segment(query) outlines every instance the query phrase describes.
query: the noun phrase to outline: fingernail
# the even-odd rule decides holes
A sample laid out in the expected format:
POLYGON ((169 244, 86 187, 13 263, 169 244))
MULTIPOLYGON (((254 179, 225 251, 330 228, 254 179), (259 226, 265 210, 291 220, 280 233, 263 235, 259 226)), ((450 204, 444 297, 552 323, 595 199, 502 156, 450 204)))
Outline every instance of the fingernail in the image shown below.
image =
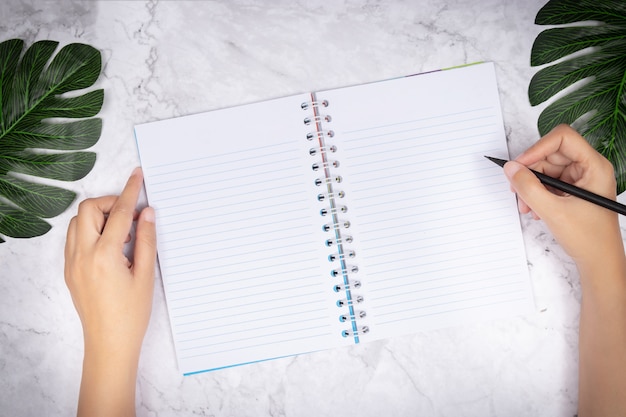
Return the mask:
POLYGON ((143 216, 144 220, 148 222, 153 223, 155 222, 155 213, 153 208, 151 207, 146 207, 143 211, 143 216))
POLYGON ((131 176, 135 176, 140 174, 141 172, 141 167, 137 167, 132 171, 131 176))

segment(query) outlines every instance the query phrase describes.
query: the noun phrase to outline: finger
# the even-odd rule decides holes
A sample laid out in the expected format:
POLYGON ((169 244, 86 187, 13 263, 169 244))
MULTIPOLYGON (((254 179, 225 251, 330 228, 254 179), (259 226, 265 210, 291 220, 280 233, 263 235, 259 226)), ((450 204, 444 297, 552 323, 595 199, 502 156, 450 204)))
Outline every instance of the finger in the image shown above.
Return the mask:
POLYGON ((556 206, 558 197, 547 190, 539 180, 531 171, 521 164, 512 160, 504 165, 504 171, 512 186, 518 195, 532 212, 538 216, 543 217, 542 213, 548 212, 556 206))
POLYGON ((578 162, 586 160, 592 148, 587 141, 568 125, 559 125, 543 137, 515 160, 527 166, 530 166, 540 161, 545 160, 554 165, 567 165, 572 162, 578 162))
MULTIPOLYGON (((529 168, 542 173, 555 177, 566 167, 570 165, 572 161, 568 159, 561 162, 563 163, 555 163, 551 162, 547 159, 543 159, 539 161, 528 165, 524 164, 529 168)), ((515 158, 516 161, 522 163, 522 162, 519 158, 515 158)))
POLYGON ((67 282, 68 275, 70 263, 76 248, 76 243, 75 245, 76 237, 76 228, 77 218, 75 217, 70 220, 67 233, 64 253, 64 258, 65 260, 64 267, 66 282, 67 282))
POLYGON ((74 252, 75 247, 76 231, 76 227, 77 217, 73 217, 70 221, 68 225, 68 229, 66 235, 65 250, 65 254, 67 258, 68 253, 69 254, 74 252))
POLYGON ((137 201, 143 182, 143 176, 140 168, 136 168, 133 172, 128 180, 124 189, 119 197, 111 209, 102 235, 105 240, 111 243, 116 243, 122 245, 131 228, 133 222, 133 218, 137 201))
POLYGON ((518 201, 518 208, 521 214, 527 214, 532 211, 531 210, 529 206, 524 202, 522 198, 518 196, 517 203, 518 201))
POLYGON ((133 272, 135 277, 147 285, 152 286, 154 279, 154 267, 156 260, 156 241, 155 218, 154 210, 150 207, 146 207, 141 213, 137 221, 135 244, 133 272))
MULTIPOLYGON (((127 235, 125 240, 124 243, 127 244, 132 241, 132 236, 130 232, 127 235)), ((133 222, 137 221, 137 220, 139 216, 139 212, 136 210, 134 210, 133 215, 133 222)))
POLYGON ((111 210, 118 198, 117 196, 105 196, 103 197, 86 199, 79 204, 78 213, 76 217, 76 245, 80 247, 92 244, 99 239, 106 222, 107 215, 111 210))

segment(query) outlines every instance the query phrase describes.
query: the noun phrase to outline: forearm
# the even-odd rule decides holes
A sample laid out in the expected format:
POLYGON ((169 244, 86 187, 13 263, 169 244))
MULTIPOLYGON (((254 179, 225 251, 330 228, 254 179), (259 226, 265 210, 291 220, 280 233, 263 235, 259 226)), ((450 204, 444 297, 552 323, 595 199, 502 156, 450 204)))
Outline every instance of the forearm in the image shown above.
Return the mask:
POLYGON ((626 416, 626 258, 620 241, 611 253, 607 253, 601 259, 597 259, 595 264, 578 265, 581 276, 582 296, 579 338, 579 417, 592 416, 626 416))
POLYGON ((77 216, 70 221, 65 247, 65 279, 83 327, 85 345, 82 377, 77 415, 82 416, 135 416, 135 388, 140 349, 150 318, 154 285, 154 267, 156 259, 155 211, 149 207, 142 209, 138 217, 134 215, 137 202, 142 186, 142 171, 137 168, 133 172, 120 195, 87 199, 80 203, 77 216), (135 235, 132 262, 126 255, 124 250, 131 235, 135 235), (134 221, 136 225, 135 232, 131 233, 134 221))
POLYGON ((135 416, 135 390, 139 351, 124 351, 124 349, 104 349, 99 346, 91 347, 86 344, 82 378, 78 406, 78 416, 135 416))
POLYGON ((614 167, 581 136, 569 126, 561 125, 556 127, 516 159, 504 165, 504 171, 519 199, 521 213, 532 212, 533 217, 543 219, 563 248, 575 261, 579 270, 582 292, 579 339, 579 416, 626 416, 626 259, 617 214, 586 201, 566 194, 554 193, 547 189, 528 168, 532 169, 614 200, 616 196, 616 184, 614 167))

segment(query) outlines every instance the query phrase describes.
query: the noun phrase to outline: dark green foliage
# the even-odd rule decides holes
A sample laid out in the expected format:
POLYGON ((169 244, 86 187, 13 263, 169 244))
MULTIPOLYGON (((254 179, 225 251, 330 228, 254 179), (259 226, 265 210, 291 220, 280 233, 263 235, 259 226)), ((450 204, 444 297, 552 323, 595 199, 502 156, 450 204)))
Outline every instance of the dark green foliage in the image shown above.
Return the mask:
POLYGON ((576 23, 572 25, 547 29, 539 34, 533 45, 531 56, 531 66, 537 66, 552 63, 535 74, 529 86, 529 98, 532 105, 543 103, 566 89, 564 93, 545 108, 537 121, 540 134, 545 134, 560 123, 570 124, 600 152, 614 164, 619 193, 626 191, 626 0, 551 0, 538 12, 535 23, 541 25, 560 25, 576 23))
POLYGON ((91 171, 95 162, 95 152, 75 152, 90 147, 99 140, 102 124, 101 120, 93 117, 100 111, 104 94, 102 89, 79 94, 64 94, 91 87, 99 76, 101 69, 100 52, 89 45, 71 44, 64 47, 53 57, 59 43, 51 41, 36 42, 22 55, 25 43, 17 38, 0 43, 0 235, 22 238, 42 235, 50 229, 50 225, 41 218, 53 217, 63 212, 75 200, 75 193, 62 188, 32 181, 32 176, 64 181, 76 181, 91 171), (82 119, 70 121, 62 119, 82 119))

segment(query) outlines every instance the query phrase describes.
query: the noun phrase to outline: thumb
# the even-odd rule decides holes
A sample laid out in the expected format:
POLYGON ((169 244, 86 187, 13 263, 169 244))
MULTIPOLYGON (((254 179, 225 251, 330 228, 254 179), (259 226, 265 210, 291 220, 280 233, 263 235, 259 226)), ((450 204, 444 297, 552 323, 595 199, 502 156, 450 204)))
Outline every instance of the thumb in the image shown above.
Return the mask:
POLYGON ((147 280, 152 284, 154 275, 154 268, 156 260, 156 241, 155 218, 154 208, 147 207, 142 210, 137 221, 134 257, 134 264, 133 268, 135 277, 141 280, 147 280))
POLYGON ((551 207, 558 203, 558 197, 546 189, 544 185, 539 180, 527 167, 515 161, 509 161, 504 166, 504 172, 510 183, 513 189, 525 204, 537 215, 542 218, 544 213, 553 211, 551 207))

